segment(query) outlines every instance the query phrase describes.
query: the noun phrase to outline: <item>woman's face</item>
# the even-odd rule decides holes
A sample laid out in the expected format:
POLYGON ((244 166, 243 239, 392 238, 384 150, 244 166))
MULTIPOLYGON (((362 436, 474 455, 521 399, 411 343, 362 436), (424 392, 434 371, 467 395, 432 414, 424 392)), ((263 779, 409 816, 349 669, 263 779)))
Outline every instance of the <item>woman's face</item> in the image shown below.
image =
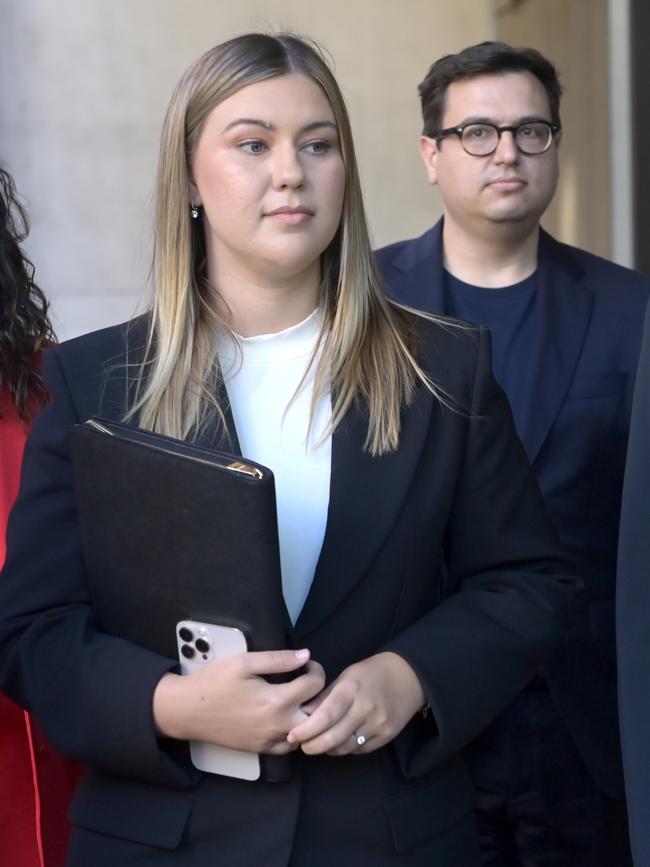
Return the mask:
POLYGON ((193 201, 203 206, 211 275, 216 281, 221 273, 237 274, 254 279, 274 282, 311 274, 319 269, 319 257, 332 240, 340 223, 345 183, 345 173, 333 111, 325 94, 316 83, 303 74, 287 74, 251 84, 219 104, 208 116, 196 146, 192 165, 193 201))

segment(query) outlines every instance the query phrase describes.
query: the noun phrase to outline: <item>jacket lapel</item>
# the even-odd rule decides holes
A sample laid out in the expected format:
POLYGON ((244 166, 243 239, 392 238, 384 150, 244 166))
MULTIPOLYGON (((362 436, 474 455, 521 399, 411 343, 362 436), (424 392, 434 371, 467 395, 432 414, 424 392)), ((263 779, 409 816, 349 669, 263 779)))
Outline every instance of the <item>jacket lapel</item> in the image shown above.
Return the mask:
POLYGON ((441 218, 434 227, 415 240, 407 244, 393 261, 392 266, 383 263, 380 257, 389 293, 396 301, 416 309, 439 314, 444 313, 444 286, 442 236, 443 222, 441 218))
MULTIPOLYGON (((582 282, 583 271, 568 249, 542 230, 540 236, 538 259, 537 320, 536 336, 531 355, 528 398, 518 415, 518 432, 532 464, 538 454, 560 409, 571 383, 584 341, 593 305, 593 294, 582 282)), ((433 313, 445 313, 444 294, 444 264, 442 244, 442 218, 433 228, 416 240, 406 245, 390 266, 384 269, 394 297, 402 303, 433 313)))
MULTIPOLYGON (((362 449, 367 431, 367 415, 364 409, 353 407, 333 434, 330 485, 330 497, 325 536, 311 588, 295 627, 295 634, 300 639, 326 619, 352 590, 372 561, 400 512, 425 443, 431 415, 432 397, 423 387, 416 387, 413 405, 403 412, 399 451, 377 458, 372 457, 362 449)), ((220 425, 206 425, 197 438, 197 444, 239 455, 241 451, 225 386, 221 383, 216 397, 225 414, 226 430, 220 425)), ((130 386, 122 365, 105 385, 103 403, 108 417, 121 418, 130 386)))
POLYGON ((312 585, 295 627, 295 635, 300 640, 327 619, 353 589, 378 552, 399 514, 418 463, 428 430, 432 400, 425 388, 416 388, 415 406, 402 413, 402 430, 399 451, 380 457, 371 457, 363 448, 367 427, 367 414, 357 407, 351 409, 333 435, 329 505, 325 536, 312 585))
POLYGON ((226 388, 224 384, 220 381, 217 391, 217 401, 223 412, 225 421, 225 427, 220 424, 208 424, 201 429, 196 439, 198 445, 214 449, 238 456, 242 455, 231 407, 226 388))
POLYGON ((581 282, 582 270, 567 250, 542 230, 540 234, 537 300, 537 320, 536 337, 531 356, 528 397, 520 415, 519 434, 532 464, 535 460, 560 409, 571 384, 583 345, 593 306, 593 293, 581 282))

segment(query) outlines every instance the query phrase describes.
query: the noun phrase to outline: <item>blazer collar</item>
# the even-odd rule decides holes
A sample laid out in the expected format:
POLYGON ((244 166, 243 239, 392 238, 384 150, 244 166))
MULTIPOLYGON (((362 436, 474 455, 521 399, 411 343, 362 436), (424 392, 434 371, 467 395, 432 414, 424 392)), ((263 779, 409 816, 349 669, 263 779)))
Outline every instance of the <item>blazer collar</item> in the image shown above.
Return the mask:
POLYGON ((540 236, 538 259, 537 320, 536 338, 531 351, 528 399, 519 417, 518 432, 531 462, 535 460, 555 420, 570 387, 581 352, 592 312, 594 297, 592 292, 583 282, 583 270, 567 246, 559 243, 542 230, 540 236))
MULTIPOLYGON (((220 381, 217 391, 217 401, 222 410, 224 416, 225 426, 220 423, 208 424, 199 432, 196 441, 198 445, 229 453, 238 456, 242 456, 241 449, 235 425, 227 390, 224 383, 220 381)), ((252 459, 252 456, 246 456, 252 459)))
POLYGON ((405 245, 394 261, 396 288, 404 287, 404 292, 396 292, 397 300, 417 309, 433 312, 444 312, 444 263, 442 240, 443 219, 441 218, 433 227, 418 238, 405 245))
POLYGON ((295 632, 299 641, 321 624, 353 590, 373 560, 400 513, 425 443, 430 420, 432 401, 428 392, 420 386, 416 391, 415 404, 402 414, 402 427, 399 450, 380 457, 373 457, 363 449, 368 421, 366 412, 358 407, 353 407, 333 434, 329 505, 325 536, 312 585, 295 627, 295 632))
MULTIPOLYGON (((416 389, 415 405, 402 414, 401 444, 399 451, 380 457, 373 457, 363 450, 368 421, 366 411, 356 406, 350 409, 332 436, 330 495, 324 540, 309 593, 294 628, 294 635, 299 642, 328 617, 352 590, 370 564, 399 514, 426 439, 432 403, 429 393, 422 387, 416 389)), ((208 431, 199 438, 200 444, 237 454, 241 453, 225 389, 222 385, 219 395, 220 405, 225 409, 229 438, 221 428, 215 433, 208 431)))
MULTIPOLYGON (((571 383, 584 341, 592 312, 593 293, 583 282, 584 272, 568 246, 560 243, 541 229, 538 252, 537 293, 537 325, 535 341, 532 347, 529 372, 529 395, 525 405, 516 408, 518 432, 532 464, 538 454, 558 413, 571 383)), ((404 246, 394 261, 394 282, 397 298, 412 306, 436 313, 445 313, 443 248, 442 239, 443 219, 425 234, 404 246)))

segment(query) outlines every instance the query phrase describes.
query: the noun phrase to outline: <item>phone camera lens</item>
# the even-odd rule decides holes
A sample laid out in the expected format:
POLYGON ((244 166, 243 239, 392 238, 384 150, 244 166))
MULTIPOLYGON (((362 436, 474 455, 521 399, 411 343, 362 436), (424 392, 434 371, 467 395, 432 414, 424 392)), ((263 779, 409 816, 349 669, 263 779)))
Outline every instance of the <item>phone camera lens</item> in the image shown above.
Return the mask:
POLYGON ((195 650, 192 646, 188 644, 184 644, 181 648, 181 652, 184 657, 188 659, 193 658, 195 654, 195 650))
POLYGON ((193 632, 187 627, 182 627, 179 631, 179 635, 181 639, 185 642, 190 642, 194 639, 193 632))
POLYGON ((206 640, 202 638, 198 638, 195 643, 197 651, 198 651, 202 654, 206 654, 210 649, 210 645, 206 640))

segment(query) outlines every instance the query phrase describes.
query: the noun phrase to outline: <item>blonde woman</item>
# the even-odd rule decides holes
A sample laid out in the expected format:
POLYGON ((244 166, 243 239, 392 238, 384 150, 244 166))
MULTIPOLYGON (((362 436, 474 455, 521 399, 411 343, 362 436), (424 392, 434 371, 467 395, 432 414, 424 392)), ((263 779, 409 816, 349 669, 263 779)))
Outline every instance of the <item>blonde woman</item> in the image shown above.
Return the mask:
POLYGON ((46 355, 45 371, 54 399, 32 431, 0 595, 1 686, 36 712, 55 746, 91 767, 73 803, 70 865, 328 865, 474 865, 478 859, 470 789, 458 751, 523 687, 561 634, 575 580, 566 573, 503 399, 491 377, 488 335, 418 316, 385 301, 371 256, 348 118, 337 84, 318 50, 292 35, 245 35, 215 47, 189 68, 173 95, 163 130, 158 179, 153 306, 145 318, 63 344, 46 355), (80 550, 67 438, 70 425, 98 413, 167 434, 237 451, 272 468, 276 478, 283 589, 300 651, 246 653, 213 663, 197 674, 179 677, 175 662, 95 629, 80 550), (293 776, 285 783, 246 782, 194 770, 183 742, 194 739, 261 753, 292 754, 293 776), (306 669, 290 683, 268 683, 264 675, 306 669))

